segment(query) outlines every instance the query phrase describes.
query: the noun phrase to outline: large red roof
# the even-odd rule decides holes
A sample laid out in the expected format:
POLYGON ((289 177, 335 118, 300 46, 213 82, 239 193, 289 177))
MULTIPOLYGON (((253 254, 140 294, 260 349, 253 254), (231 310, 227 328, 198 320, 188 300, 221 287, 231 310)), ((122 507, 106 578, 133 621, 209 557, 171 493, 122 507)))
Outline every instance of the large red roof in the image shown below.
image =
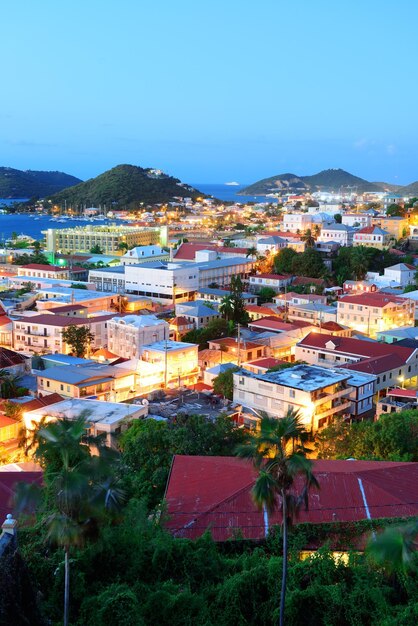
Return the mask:
POLYGON ((275 331, 289 331, 294 330, 298 328, 303 328, 308 326, 312 326, 312 323, 303 321, 296 321, 291 323, 282 321, 277 317, 273 316, 267 316, 255 321, 249 323, 249 327, 256 329, 265 329, 275 331))
POLYGON ((32 263, 34 264, 30 264, 22 266, 21 265, 22 269, 30 269, 44 271, 54 272, 58 272, 67 270, 68 272, 68 268, 50 265, 32 263))
MULTIPOLYGON (((234 457, 198 456, 183 456, 175 455, 168 482, 166 496, 168 517, 167 528, 177 537, 196 538, 209 529, 215 541, 226 541, 239 531, 244 538, 257 540, 264 538, 269 527, 281 523, 281 513, 277 511, 270 515, 267 524, 263 512, 258 510, 253 501, 251 493, 257 473, 249 462, 234 457)), ((320 486, 320 490, 312 489, 309 496, 309 509, 300 511, 298 523, 321 523, 357 521, 367 519, 367 511, 372 518, 411 517, 418 515, 418 463, 404 463, 365 461, 333 461, 315 460, 313 469, 320 486)))
POLYGON ((224 253, 229 254, 243 255, 248 253, 248 248, 228 247, 220 247, 215 244, 195 243, 191 242, 189 243, 182 243, 177 249, 173 257, 177 260, 187 260, 194 261, 195 259, 196 252, 206 250, 214 251, 220 254, 224 253))
POLYGON ((388 355, 397 356, 405 362, 411 357, 415 350, 404 346, 398 346, 395 344, 389 344, 346 337, 334 336, 330 334, 312 332, 299 342, 297 346, 308 348, 313 348, 367 358, 375 357, 380 357, 388 355), (327 342, 331 342, 336 348, 326 346, 327 342))
POLYGON ((389 304, 393 304, 404 305, 407 301, 407 299, 385 293, 381 292, 368 292, 355 295, 347 295, 340 298, 339 302, 347 303, 365 305, 363 306, 383 307, 389 304))

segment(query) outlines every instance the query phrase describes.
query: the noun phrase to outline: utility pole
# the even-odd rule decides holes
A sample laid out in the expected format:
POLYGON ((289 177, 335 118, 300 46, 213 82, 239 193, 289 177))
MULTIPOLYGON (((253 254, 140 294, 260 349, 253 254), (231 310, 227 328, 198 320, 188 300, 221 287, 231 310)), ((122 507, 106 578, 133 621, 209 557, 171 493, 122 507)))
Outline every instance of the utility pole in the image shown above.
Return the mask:
POLYGON ((238 366, 240 366, 241 360, 240 348, 241 344, 240 339, 240 326, 241 326, 238 322, 237 327, 237 333, 238 351, 238 366))

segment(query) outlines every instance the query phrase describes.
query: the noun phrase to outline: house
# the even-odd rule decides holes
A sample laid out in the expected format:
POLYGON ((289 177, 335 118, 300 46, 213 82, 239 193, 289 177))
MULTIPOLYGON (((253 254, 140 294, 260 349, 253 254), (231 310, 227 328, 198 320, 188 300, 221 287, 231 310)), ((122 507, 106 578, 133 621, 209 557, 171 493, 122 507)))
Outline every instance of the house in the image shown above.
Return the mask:
POLYGON ((371 280, 346 280, 343 285, 343 291, 346 293, 352 293, 354 294, 366 292, 374 292, 378 290, 378 286, 377 283, 371 280))
POLYGON ((413 300, 409 298, 404 298, 380 292, 373 292, 356 295, 350 295, 340 298, 337 302, 337 323, 368 335, 371 337, 376 337, 377 332, 392 329, 397 327, 414 326, 415 320, 415 304, 413 300))
POLYGON ((398 240, 404 237, 408 232, 408 219, 406 218, 396 216, 392 217, 387 216, 381 220, 381 227, 390 234, 393 239, 398 240))
POLYGON ((221 317, 217 309, 207 305, 205 301, 195 300, 197 301, 192 302, 177 304, 175 309, 176 315, 179 315, 183 316, 193 324, 194 328, 199 329, 204 328, 211 322, 221 317))
MULTIPOLYGON (((165 524, 168 531, 176 537, 195 539, 208 531, 215 541, 225 542, 238 536, 255 541, 265 539, 272 527, 281 525, 282 520, 279 506, 272 514, 258 509, 253 500, 252 491, 257 475, 257 470, 245 460, 234 457, 200 456, 185 456, 175 455, 166 487, 167 519, 165 524)), ((403 517, 414 519, 418 514, 418 463, 375 461, 336 460, 313 460, 313 472, 321 489, 311 488, 308 497, 308 507, 302 507, 295 523, 300 524, 317 524, 350 523, 372 519, 403 517)), ((296 491, 300 493, 301 479, 295 479, 296 491)))
POLYGON ((177 316, 168 320, 169 327, 169 333, 170 339, 176 341, 180 341, 183 336, 189 332, 194 329, 194 323, 192 322, 184 316, 177 316))
POLYGON ((415 284, 415 277, 418 271, 418 267, 410 264, 401 263, 388 267, 384 268, 384 279, 391 283, 395 283, 400 286, 404 287, 415 284))
POLYGON ((418 349, 392 344, 387 344, 346 337, 338 337, 317 333, 310 333, 298 343, 295 349, 295 358, 313 364, 332 368, 340 366, 360 372, 368 373, 377 376, 376 383, 376 391, 380 391, 401 382, 412 380, 418 376, 418 349))
POLYGON ((367 213, 344 213, 342 216, 342 224, 351 227, 356 227, 358 226, 362 228, 369 227, 372 225, 372 216, 367 213))
POLYGON ((58 393, 65 398, 94 398, 105 401, 115 402, 127 400, 136 396, 136 375, 134 370, 122 368, 116 365, 112 366, 99 364, 75 366, 69 365, 64 367, 58 366, 37 373, 37 387, 39 393, 44 394, 58 393))
POLYGON ((57 266, 41 264, 28 264, 30 265, 22 266, 18 267, 18 276, 22 277, 27 277, 28 279, 37 277, 42 278, 48 278, 70 280, 70 271, 68 267, 57 266))
POLYGON ((277 359, 273 357, 262 357, 242 364, 243 369, 245 369, 256 374, 263 374, 272 368, 274 368, 280 365, 287 364, 287 362, 281 359, 277 359))
POLYGON ((208 341, 209 349, 223 351, 226 355, 224 360, 236 363, 246 362, 266 355, 267 347, 256 342, 231 337, 221 338, 221 339, 212 340, 208 341))
POLYGON ((377 340, 383 342, 391 344, 391 343, 398 342, 404 339, 418 340, 418 328, 414 327, 406 326, 408 327, 402 327, 390 329, 376 333, 377 340))
POLYGON ((249 316, 251 320, 256 321, 254 320, 259 320, 266 317, 270 317, 274 316, 277 317, 281 314, 276 307, 272 307, 265 305, 246 305, 245 309, 249 316))
POLYGON ((386 396, 382 397, 377 403, 376 408, 376 419, 378 420, 382 415, 394 413, 399 413, 406 410, 418 410, 418 392, 414 389, 396 389, 396 388, 388 391, 386 396))
POLYGON ((273 236, 264 237, 258 238, 256 246, 258 252, 263 255, 274 254, 287 247, 288 243, 286 239, 282 237, 273 235, 273 236))
POLYGON ((116 447, 116 437, 125 430, 133 420, 145 418, 148 414, 148 406, 121 403, 88 399, 71 398, 60 401, 48 406, 25 412, 24 417, 25 426, 29 430, 33 429, 33 424, 39 424, 43 418, 48 422, 62 419, 75 420, 85 413, 88 426, 88 434, 94 437, 103 436, 105 440, 105 445, 109 447, 116 447))
POLYGON ((300 305, 313 303, 326 305, 327 301, 327 297, 325 295, 309 294, 301 294, 291 291, 284 294, 279 294, 273 299, 275 304, 278 306, 282 306, 286 304, 291 305, 300 305))
POLYGON ((233 247, 223 246, 207 243, 201 243, 187 242, 180 245, 174 253, 174 261, 181 261, 194 262, 199 260, 199 252, 203 252, 210 251, 215 253, 214 259, 237 257, 247 258, 248 251, 248 247, 233 247))
POLYGON ((322 322, 336 322, 337 318, 337 311, 336 307, 314 302, 313 303, 303 304, 293 304, 288 306, 286 316, 291 322, 296 321, 304 321, 312 324, 321 326, 322 322))
POLYGON ((203 374, 203 380, 206 385, 213 387, 213 382, 215 378, 221 374, 226 372, 231 369, 236 368, 236 364, 229 362, 223 362, 225 363, 220 363, 210 368, 206 368, 203 374))
POLYGON ((165 321, 156 317, 155 315, 125 315, 118 317, 114 317, 107 322, 107 345, 110 351, 115 354, 127 359, 138 358, 141 352, 142 346, 169 338, 169 324, 165 321))
POLYGON ((159 260, 163 261, 169 259, 169 253, 160 246, 158 245, 146 245, 135 247, 128 251, 121 257, 120 261, 122 265, 129 265, 140 264, 152 260, 159 260))
POLYGON ((349 384, 350 373, 344 371, 308 365, 295 365, 294 367, 264 374, 255 374, 244 370, 234 373, 234 402, 243 406, 243 413, 244 423, 252 423, 257 422, 257 411, 261 411, 278 418, 286 414, 288 410, 298 411, 301 416, 301 420, 305 428, 313 433, 329 424, 337 417, 349 416, 351 403, 350 396, 353 390, 349 384), (255 410, 256 416, 247 413, 246 409, 255 410))
POLYGON ((388 248, 390 244, 391 236, 388 232, 376 226, 369 226, 359 230, 354 234, 353 239, 353 246, 365 246, 380 249, 388 248))
POLYGON ((352 227, 342 223, 343 224, 332 224, 323 226, 320 235, 318 239, 321 242, 335 242, 343 246, 349 246, 353 245, 353 240, 355 229, 352 227))
POLYGON ((269 287, 277 291, 283 289, 292 282, 293 277, 288 275, 271 274, 266 273, 254 275, 249 277, 248 285, 251 290, 255 292, 259 292, 263 287, 269 287))
POLYGON ((30 371, 31 362, 30 358, 26 356, 4 347, 0 347, 0 370, 4 370, 11 374, 19 376, 23 375, 30 371))
MULTIPOLYGON (((199 288, 196 293, 196 300, 203 300, 207 301, 216 305, 220 304, 224 298, 232 295, 232 292, 225 288, 223 289, 205 287, 203 288, 199 288)), ((257 305, 257 296, 252 293, 246 292, 242 292, 241 297, 246 305, 257 305)))
POLYGON ((276 316, 266 316, 254 321, 249 324, 249 329, 257 331, 270 331, 276 333, 282 333, 306 327, 311 329, 311 323, 303 321, 298 321, 294 323, 286 322, 276 316))

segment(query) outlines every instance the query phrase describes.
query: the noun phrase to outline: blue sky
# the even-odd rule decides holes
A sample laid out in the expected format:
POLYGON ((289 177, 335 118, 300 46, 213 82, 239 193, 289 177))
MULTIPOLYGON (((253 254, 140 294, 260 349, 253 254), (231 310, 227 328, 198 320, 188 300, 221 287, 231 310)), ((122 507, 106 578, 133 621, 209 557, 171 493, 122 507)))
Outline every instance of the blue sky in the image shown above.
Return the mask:
POLYGON ((191 183, 236 181, 248 183, 283 171, 307 175, 328 167, 341 167, 368 179, 404 183, 418 179, 418 40, 414 29, 418 21, 417 0, 256 0, 162 0, 153 3, 142 0, 17 0, 3 3, 1 37, 0 164, 25 169, 61 169, 85 179, 122 162, 160 168, 191 183))

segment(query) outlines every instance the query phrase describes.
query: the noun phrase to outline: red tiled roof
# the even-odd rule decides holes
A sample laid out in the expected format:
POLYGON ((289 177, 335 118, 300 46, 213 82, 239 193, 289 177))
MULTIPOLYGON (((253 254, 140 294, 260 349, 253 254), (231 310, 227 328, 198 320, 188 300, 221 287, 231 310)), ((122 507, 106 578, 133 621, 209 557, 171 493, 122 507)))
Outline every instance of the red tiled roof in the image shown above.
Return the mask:
POLYGON ((329 321, 321 324, 322 328, 323 329, 331 331, 338 331, 345 330, 345 328, 339 324, 333 321, 329 321))
POLYGON ((275 297, 284 301, 289 301, 294 298, 306 299, 313 302, 326 300, 325 296, 314 294, 300 294, 296 292, 289 292, 285 294, 279 294, 275 297))
POLYGON ((17 424, 17 420, 11 418, 0 414, 0 428, 7 427, 13 425, 17 424))
POLYGON ((251 305, 251 304, 245 306, 245 310, 249 313, 255 313, 262 314, 266 316, 278 316, 278 312, 277 315, 274 310, 274 309, 268 307, 256 305, 251 305))
POLYGON ((393 396, 402 397, 406 398, 417 399, 418 395, 418 391, 415 389, 405 389, 395 388, 397 389, 392 389, 386 394, 389 396, 393 396))
MULTIPOLYGON (((166 495, 168 518, 166 525, 169 531, 177 537, 196 538, 209 529, 215 541, 224 541, 230 538, 239 530, 246 539, 264 539, 267 530, 263 512, 258 510, 252 498, 251 492, 257 473, 251 464, 244 460, 232 457, 200 456, 176 456, 169 477, 166 495)), ((367 519, 365 499, 371 518, 412 517, 418 515, 418 463, 397 463, 393 462, 314 460, 313 471, 320 485, 320 490, 312 489, 309 496, 309 509, 300 511, 298 523, 316 523, 347 522, 367 519)), ((269 516, 269 526, 281 524, 281 512, 277 511, 269 516)))
POLYGON ((169 320, 169 325, 172 326, 178 327, 185 326, 194 326, 194 323, 187 319, 186 317, 182 316, 177 316, 169 320))
POLYGON ((272 274, 266 273, 264 274, 257 274, 253 277, 257 278, 261 278, 277 280, 285 280, 290 278, 292 277, 288 275, 272 274))
MULTIPOLYGON (((239 343, 236 338, 227 337, 219 339, 209 340, 209 344, 218 344, 222 346, 231 347, 238 347, 239 343)), ((257 348, 264 347, 262 345, 254 342, 241 339, 240 344, 240 350, 249 350, 257 348)))
POLYGON ((116 316, 120 317, 125 314, 120 315, 116 313, 89 318, 72 317, 70 316, 47 313, 28 317, 20 317, 18 321, 21 323, 24 322, 30 325, 45 325, 61 327, 66 327, 72 325, 88 325, 114 318, 116 316))
POLYGON ((414 353, 414 349, 394 344, 389 344, 347 337, 338 337, 328 334, 311 332, 303 339, 298 344, 298 346, 317 349, 361 357, 370 358, 375 358, 388 355, 397 355, 405 363, 410 357, 414 353), (335 345, 335 349, 326 347, 327 342, 331 342, 335 345))
POLYGON ((6 325, 13 322, 12 321, 9 317, 8 317, 5 315, 0 315, 0 326, 2 326, 6 325))
POLYGON ((276 331, 289 331, 293 330, 297 328, 304 328, 302 327, 312 326, 311 322, 300 321, 290 322, 285 322, 274 316, 268 316, 260 319, 249 323, 250 328, 262 329, 260 328, 276 331))
POLYGON ((382 308, 389 304, 405 304, 408 299, 381 292, 369 292, 367 293, 363 293, 356 295, 347 295, 340 298, 338 302, 358 304, 361 304, 365 306, 372 306, 377 308, 381 307, 382 308))
POLYGON ((317 278, 306 277, 302 276, 297 276, 293 281, 293 285, 297 286, 301 285, 312 284, 320 286, 324 286, 325 284, 325 280, 317 278))
POLYGON ((0 369, 1 369, 25 363, 29 357, 26 357, 16 352, 0 346, 0 369))
POLYGON ((355 363, 343 365, 344 369, 349 369, 375 375, 383 374, 389 371, 403 366, 405 362, 401 357, 395 354, 388 354, 380 356, 368 358, 355 363))
POLYGON ((18 404, 27 412, 36 410, 40 408, 54 404, 60 402, 65 399, 60 394, 56 393, 52 393, 41 397, 35 398, 26 402, 15 403, 18 404))
POLYGON ((22 266, 20 266, 24 269, 30 269, 44 271, 51 271, 56 272, 68 270, 68 268, 50 265, 43 264, 39 264, 33 263, 35 264, 30 264, 22 266))
POLYGON ((178 260, 194 260, 196 252, 200 251, 205 250, 215 251, 220 254, 223 253, 227 253, 229 254, 234 253, 238 255, 247 254, 248 250, 247 248, 230 247, 222 247, 212 244, 206 244, 196 243, 190 242, 192 243, 182 243, 177 249, 173 257, 178 260))
POLYGON ((4 472, 0 472, 0 517, 3 521, 7 515, 13 511, 13 499, 16 485, 19 483, 36 483, 40 484, 42 481, 43 473, 40 471, 8 471, 4 472))
POLYGON ((247 362, 248 365, 256 366, 259 367, 269 369, 276 366, 287 362, 282 359, 277 359, 273 357, 264 357, 266 358, 261 358, 257 359, 247 362))
POLYGON ((83 310, 87 309, 87 307, 82 305, 72 304, 68 304, 70 305, 62 305, 49 309, 54 315, 58 313, 61 313, 69 311, 76 311, 83 310))

